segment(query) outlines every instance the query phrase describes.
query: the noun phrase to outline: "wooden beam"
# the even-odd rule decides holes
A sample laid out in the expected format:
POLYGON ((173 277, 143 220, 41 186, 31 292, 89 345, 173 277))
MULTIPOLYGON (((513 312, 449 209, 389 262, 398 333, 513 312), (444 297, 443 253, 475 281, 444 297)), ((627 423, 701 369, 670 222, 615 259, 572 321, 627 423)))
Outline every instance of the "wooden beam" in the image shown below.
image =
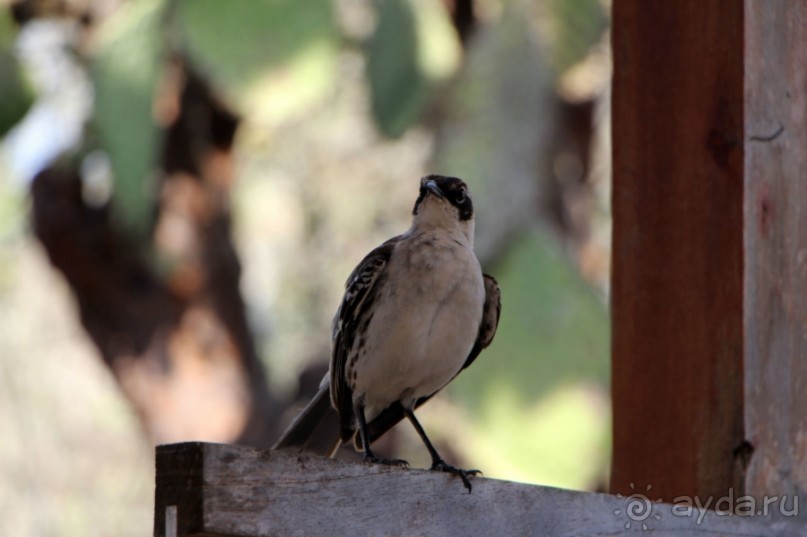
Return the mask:
POLYGON ((753 450, 746 480, 747 491, 757 496, 776 494, 803 494, 802 500, 807 502, 807 1, 764 1, 746 0, 745 83, 745 229, 745 434, 753 450))
POLYGON ((722 496, 740 480, 732 454, 743 442, 743 96, 743 0, 712 1, 692 0, 675 1, 615 0, 613 6, 613 166, 612 389, 614 416, 613 492, 630 493, 630 484, 643 488, 650 484, 654 493, 669 501, 680 495, 722 496))
POLYGON ((613 324, 614 455, 611 486, 614 492, 651 485, 658 497, 734 495, 804 495, 807 490, 807 207, 807 2, 741 0, 664 2, 640 0, 615 0, 613 12, 614 81, 613 96, 614 191, 613 324))
POLYGON ((485 535, 511 536, 534 535, 559 536, 632 535, 645 528, 685 537, 743 536, 748 537, 796 537, 804 529, 781 521, 773 523, 750 517, 722 516, 713 512, 689 511, 669 505, 655 504, 641 496, 622 498, 605 494, 585 493, 474 477, 472 494, 468 494, 460 482, 450 475, 423 470, 412 470, 267 451, 242 446, 199 443, 185 443, 157 447, 156 468, 155 535, 159 537, 198 535, 231 537, 337 535, 485 535))

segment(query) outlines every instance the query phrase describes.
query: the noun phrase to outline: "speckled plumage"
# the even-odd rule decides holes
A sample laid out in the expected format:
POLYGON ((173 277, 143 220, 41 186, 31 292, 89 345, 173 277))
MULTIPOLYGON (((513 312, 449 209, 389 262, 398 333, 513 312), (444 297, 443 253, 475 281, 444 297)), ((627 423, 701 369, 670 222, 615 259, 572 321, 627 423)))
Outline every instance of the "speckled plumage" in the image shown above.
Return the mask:
MULTIPOLYGON (((416 401, 439 390, 460 371, 474 344, 481 322, 485 291, 480 266, 468 244, 456 241, 442 233, 434 231, 423 232, 415 231, 403 236, 393 244, 391 258, 385 263, 375 263, 384 273, 376 277, 373 300, 357 319, 358 326, 352 340, 345 342, 348 348, 344 378, 334 377, 334 383, 347 382, 352 397, 351 408, 358 402, 363 403, 367 419, 371 420, 392 403, 399 401, 404 407, 413 408, 416 401), (399 286, 402 281, 408 284, 404 287, 399 286)), ((344 433, 352 425, 343 419, 344 433)))
MULTIPOLYGON (((473 249, 474 224, 472 203, 464 182, 455 178, 428 176, 423 179, 413 213, 413 225, 408 231, 383 243, 362 260, 347 280, 344 298, 334 319, 333 350, 330 372, 331 400, 339 415, 341 441, 349 440, 365 421, 370 423, 388 409, 400 405, 403 413, 409 412, 452 380, 492 339, 499 313, 498 287, 492 277, 486 282, 473 249), (488 294, 495 295, 495 302, 485 299, 488 294)), ((356 444, 368 450, 363 440, 356 444)))
POLYGON ((422 179, 410 229, 380 245, 362 260, 347 279, 345 293, 333 323, 333 349, 328 378, 318 394, 275 446, 280 449, 309 446, 311 436, 324 419, 323 397, 329 392, 332 406, 338 414, 340 443, 356 437, 356 448, 363 449, 367 460, 398 464, 404 461, 386 461, 373 456, 369 443, 405 417, 411 421, 432 456, 432 469, 449 472, 460 477, 469 492, 471 487, 468 477, 476 473, 447 465, 439 456, 414 416, 414 410, 453 379, 463 368, 468 366, 493 339, 500 315, 500 291, 495 279, 483 274, 473 250, 474 223, 472 202, 465 183, 457 178, 431 175, 422 179), (303 426, 313 431, 299 431, 303 426))

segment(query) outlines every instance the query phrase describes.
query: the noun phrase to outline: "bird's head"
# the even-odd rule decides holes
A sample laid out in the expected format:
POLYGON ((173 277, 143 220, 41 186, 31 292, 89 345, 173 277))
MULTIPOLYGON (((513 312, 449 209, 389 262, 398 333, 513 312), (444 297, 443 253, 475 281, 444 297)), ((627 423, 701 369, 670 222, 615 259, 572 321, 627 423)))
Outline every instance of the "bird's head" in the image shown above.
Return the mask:
POLYGON ((473 205, 466 183, 459 178, 436 175, 429 175, 421 178, 419 194, 413 210, 413 223, 416 228, 421 229, 438 228, 461 231, 472 245, 474 230, 474 216, 473 205))

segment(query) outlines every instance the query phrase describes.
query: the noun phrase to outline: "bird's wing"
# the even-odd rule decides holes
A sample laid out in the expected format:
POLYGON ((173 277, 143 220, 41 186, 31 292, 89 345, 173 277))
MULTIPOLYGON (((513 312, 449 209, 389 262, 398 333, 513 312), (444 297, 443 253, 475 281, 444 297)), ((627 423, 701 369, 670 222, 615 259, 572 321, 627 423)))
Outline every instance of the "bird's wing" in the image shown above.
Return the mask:
POLYGON ((501 295, 500 288, 497 281, 494 277, 487 274, 483 274, 485 290, 485 299, 483 309, 483 314, 476 340, 472 349, 464 364, 462 370, 471 365, 481 352, 484 349, 489 346, 495 335, 498 325, 501 312, 501 295))
POLYGON ((344 442, 353 435, 354 423, 352 392, 345 374, 348 356, 352 347, 357 330, 370 318, 370 311, 385 274, 385 269, 395 247, 402 237, 398 236, 390 239, 372 251, 360 262, 347 279, 345 294, 334 319, 333 328, 333 348, 330 367, 330 384, 331 400, 339 415, 341 437, 344 442))
MULTIPOLYGON (((476 340, 461 370, 471 365, 484 348, 490 345, 495 335, 498 326, 501 310, 501 294, 499 285, 495 278, 487 274, 483 274, 485 290, 485 298, 482 318, 476 340)), ((368 435, 371 443, 384 434, 404 417, 403 407, 399 403, 395 403, 382 412, 368 424, 368 435)), ((418 407, 430 399, 433 394, 417 400, 416 407, 418 407)), ((355 441, 357 449, 361 449, 361 438, 357 434, 355 441)))

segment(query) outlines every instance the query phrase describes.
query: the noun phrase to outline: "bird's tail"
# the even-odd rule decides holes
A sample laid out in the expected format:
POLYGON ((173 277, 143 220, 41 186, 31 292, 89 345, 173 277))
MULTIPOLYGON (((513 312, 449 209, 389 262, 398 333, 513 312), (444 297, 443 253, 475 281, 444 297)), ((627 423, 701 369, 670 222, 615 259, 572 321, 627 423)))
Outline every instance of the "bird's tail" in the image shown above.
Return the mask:
POLYGON ((329 385, 325 381, 317 393, 281 436, 272 449, 299 452, 304 451, 330 457, 334 455, 341 443, 339 431, 339 419, 336 410, 331 406, 329 385))
MULTIPOLYGON (((342 444, 339 415, 331 404, 329 383, 327 376, 322 382, 317 393, 283 433, 272 449, 288 451, 297 453, 306 452, 329 457, 333 457, 342 444)), ((403 407, 396 401, 369 422, 367 429, 371 444, 404 418, 403 407)), ((354 449, 361 452, 364 448, 361 434, 352 434, 354 449)), ((416 402, 416 408, 431 398, 427 396, 416 402)))

